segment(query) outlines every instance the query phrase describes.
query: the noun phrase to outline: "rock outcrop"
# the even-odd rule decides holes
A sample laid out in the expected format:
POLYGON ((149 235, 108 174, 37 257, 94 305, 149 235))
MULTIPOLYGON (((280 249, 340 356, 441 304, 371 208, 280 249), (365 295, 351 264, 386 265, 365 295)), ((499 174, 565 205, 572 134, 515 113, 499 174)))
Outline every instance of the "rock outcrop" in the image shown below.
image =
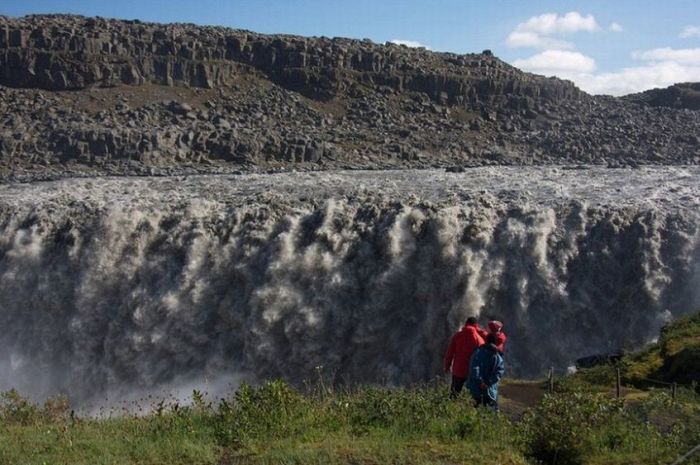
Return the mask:
POLYGON ((665 107, 681 109, 700 110, 700 83, 680 83, 664 89, 656 89, 632 95, 626 96, 626 99, 637 102, 656 107, 665 107))
POLYGON ((332 39, 261 35, 246 31, 178 24, 163 25, 58 15, 26 17, 20 20, 5 20, 0 32, 0 48, 5 52, 0 59, 0 83, 7 86, 39 88, 49 90, 79 90, 93 85, 108 86, 120 84, 137 85, 148 83, 209 88, 231 85, 240 74, 254 70, 261 72, 281 87, 315 97, 332 98, 356 82, 371 86, 385 86, 399 92, 412 91, 421 92, 440 104, 474 104, 506 99, 506 95, 520 95, 524 100, 543 98, 552 101, 583 98, 583 94, 570 83, 521 73, 487 53, 463 56, 433 53, 390 44, 382 46, 371 42, 337 38, 332 39))
POLYGON ((349 39, 266 35, 234 29, 177 24, 165 25, 60 15, 13 18, 0 17, 0 170, 4 176, 85 174, 150 174, 182 171, 211 172, 244 170, 456 166, 495 164, 592 163, 615 166, 651 163, 700 163, 700 116, 688 96, 681 105, 655 103, 666 97, 622 98, 596 97, 585 94, 570 82, 521 72, 485 51, 479 54, 459 55, 349 39))

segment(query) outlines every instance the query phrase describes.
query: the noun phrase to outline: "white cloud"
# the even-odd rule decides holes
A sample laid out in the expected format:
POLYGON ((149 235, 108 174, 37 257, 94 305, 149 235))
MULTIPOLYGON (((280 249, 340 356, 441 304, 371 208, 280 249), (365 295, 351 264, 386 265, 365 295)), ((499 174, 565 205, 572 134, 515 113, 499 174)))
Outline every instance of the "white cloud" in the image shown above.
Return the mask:
POLYGON ((595 60, 578 52, 558 50, 547 50, 528 58, 513 61, 513 65, 524 70, 540 74, 553 75, 563 73, 591 73, 595 71, 596 67, 595 60))
POLYGON ((552 38, 539 35, 533 32, 519 31, 515 31, 510 34, 506 40, 507 45, 514 48, 527 48, 550 49, 557 49, 562 50, 574 48, 573 44, 567 41, 552 38))
POLYGON ((580 32, 594 32, 600 29, 594 16, 589 14, 585 16, 575 11, 560 15, 553 12, 531 17, 526 21, 518 24, 514 31, 507 37, 506 44, 511 47, 516 48, 524 47, 546 49, 573 49, 573 43, 552 37, 580 32))
MULTIPOLYGON (((577 12, 570 12, 563 15, 549 13, 532 17, 518 25, 506 40, 507 45, 517 48, 524 47, 543 50, 530 57, 513 61, 513 65, 526 71, 571 80, 587 93, 621 95, 638 92, 658 87, 666 87, 676 83, 700 81, 700 48, 675 49, 671 48, 658 48, 632 52, 631 57, 640 64, 611 72, 598 72, 595 60, 590 57, 576 51, 573 43, 563 39, 566 35, 578 32, 595 32, 601 30, 593 15, 582 15, 577 12)), ((700 37, 700 26, 686 26, 680 34, 680 38, 700 37)), ((612 32, 622 32, 623 28, 618 22, 611 22, 607 29, 612 32)))
POLYGON ((515 60, 512 65, 536 73, 571 80, 584 91, 593 94, 625 95, 655 88, 663 88, 679 82, 700 82, 700 49, 681 49, 659 48, 643 51, 632 52, 632 57, 641 62, 639 66, 628 67, 614 72, 595 73, 595 60, 577 52, 552 50, 545 51, 526 59, 515 60))
POLYGON ((532 17, 525 22, 520 24, 516 27, 516 31, 523 31, 532 32, 543 35, 549 35, 567 33, 573 33, 581 31, 595 32, 598 28, 597 23, 593 15, 589 15, 583 16, 579 13, 574 11, 561 16, 555 13, 548 13, 532 17))
POLYGON ((684 65, 695 65, 700 66, 700 48, 686 49, 658 48, 644 51, 636 51, 632 53, 632 58, 643 61, 654 62, 672 62, 684 65))
POLYGON ((397 45, 404 45, 411 48, 424 48, 427 50, 432 50, 431 48, 419 42, 410 40, 395 39, 388 41, 390 42, 397 45))
POLYGON ((700 37, 700 26, 686 26, 683 30, 679 35, 680 38, 685 38, 700 37))
POLYGON ((655 88, 663 88, 681 82, 691 82, 700 81, 700 66, 686 66, 672 62, 658 62, 636 67, 625 68, 615 72, 574 76, 569 76, 581 89, 593 94, 601 94, 622 95, 639 92, 655 88))

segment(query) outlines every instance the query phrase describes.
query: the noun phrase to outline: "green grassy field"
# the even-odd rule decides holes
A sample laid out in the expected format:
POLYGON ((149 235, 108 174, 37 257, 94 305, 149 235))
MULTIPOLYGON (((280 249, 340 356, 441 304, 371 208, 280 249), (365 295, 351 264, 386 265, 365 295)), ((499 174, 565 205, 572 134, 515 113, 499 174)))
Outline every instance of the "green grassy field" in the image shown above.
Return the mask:
MULTIPOLYGON (((667 391, 628 391, 627 399, 615 399, 608 393, 580 389, 544 395, 534 406, 524 407, 504 397, 502 414, 472 407, 465 397, 452 402, 445 391, 432 386, 409 389, 359 388, 353 392, 337 393, 318 391, 302 395, 279 380, 256 388, 244 386, 229 400, 212 406, 195 394, 192 406, 167 405, 141 417, 121 416, 116 418, 84 419, 72 417, 62 401, 35 406, 13 392, 3 394, 0 412, 0 464, 378 464, 473 464, 576 463, 611 464, 668 463, 700 441, 700 398, 693 390, 681 389, 674 403, 667 391)), ((510 383, 511 391, 517 392, 521 383, 510 383)))
MULTIPOLYGON (((653 376, 667 381, 679 379, 696 365, 700 318, 697 314, 666 327, 657 345, 625 358, 620 365, 626 383, 620 399, 615 398, 613 366, 596 367, 556 381, 554 394, 545 393, 545 384, 507 380, 502 384, 501 414, 473 407, 466 396, 450 401, 446 384, 397 389, 363 386, 347 391, 332 391, 323 384, 302 393, 277 380, 258 387, 244 386, 227 398, 211 404, 196 390, 188 406, 173 403, 148 406, 148 414, 136 416, 122 414, 109 418, 84 418, 73 416, 65 398, 54 398, 41 405, 32 404, 13 390, 0 395, 0 465, 105 464, 174 465, 181 464, 462 464, 669 464, 700 442, 700 395, 694 385, 679 386, 674 400, 668 387, 652 388, 643 380, 653 376)), ((700 464, 700 453, 683 463, 700 464)))

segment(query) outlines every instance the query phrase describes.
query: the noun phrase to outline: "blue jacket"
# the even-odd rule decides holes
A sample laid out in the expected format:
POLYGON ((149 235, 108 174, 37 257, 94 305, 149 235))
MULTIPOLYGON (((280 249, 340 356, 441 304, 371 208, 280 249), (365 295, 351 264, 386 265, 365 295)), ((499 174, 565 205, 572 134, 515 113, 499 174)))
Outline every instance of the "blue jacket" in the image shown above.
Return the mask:
POLYGON ((489 396, 493 401, 497 401, 498 397, 498 384, 504 373, 504 360, 502 355, 494 344, 484 344, 475 350, 471 358, 467 386, 471 394, 475 399, 479 399, 482 393, 489 396), (481 385, 482 382, 488 386, 486 390, 482 392, 481 385))

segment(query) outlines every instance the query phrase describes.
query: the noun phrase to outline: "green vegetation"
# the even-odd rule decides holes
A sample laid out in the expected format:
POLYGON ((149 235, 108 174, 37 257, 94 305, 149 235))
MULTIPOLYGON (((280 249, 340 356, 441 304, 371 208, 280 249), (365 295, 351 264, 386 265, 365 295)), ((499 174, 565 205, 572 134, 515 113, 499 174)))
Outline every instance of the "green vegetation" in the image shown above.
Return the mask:
POLYGON ((151 413, 138 417, 126 416, 98 419, 73 418, 64 399, 54 399, 38 407, 12 391, 3 394, 0 409, 0 464, 352 464, 421 464, 488 463, 511 464, 539 463, 574 464, 610 464, 668 463, 700 440, 700 397, 690 391, 674 403, 666 391, 654 391, 643 399, 631 402, 592 392, 558 392, 545 398, 519 418, 472 407, 466 398, 451 402, 445 390, 426 387, 403 389, 364 387, 352 392, 334 393, 323 390, 301 394, 279 380, 258 387, 242 386, 233 397, 215 406, 204 401, 196 391, 191 406, 157 404, 151 413))
POLYGON ((631 401, 594 393, 577 392, 572 394, 560 393, 545 397, 541 403, 526 413, 522 428, 526 455, 547 464, 624 464, 671 463, 680 451, 688 450, 700 440, 700 398, 693 398, 685 402, 672 402, 669 394, 665 392, 653 392, 641 401, 631 401))
MULTIPOLYGON (((602 399, 614 397, 616 381, 616 369, 621 373, 621 399, 615 400, 621 408, 605 408, 607 412, 617 411, 615 418, 609 418, 604 421, 615 435, 626 439, 619 444, 632 446, 628 458, 618 463, 634 463, 634 456, 642 464, 641 456, 654 457, 663 446, 664 441, 676 444, 676 452, 700 443, 700 343, 700 311, 667 324, 661 331, 658 342, 639 352, 627 355, 614 365, 603 365, 581 370, 573 375, 557 380, 556 391, 576 396, 586 393, 594 393, 602 399), (647 438, 638 444, 634 439, 647 438), (676 383, 675 390, 670 383, 676 383)), ((565 416, 558 412, 547 421, 539 411, 551 401, 546 400, 528 414, 539 420, 550 424, 552 432, 567 428, 574 430, 573 424, 590 430, 591 425, 585 418, 597 418, 591 412, 576 419, 576 409, 563 409, 568 412, 565 416), (573 421, 571 426, 557 424, 567 418, 573 421)), ((612 457, 600 457, 600 463, 617 463, 615 457, 621 459, 626 455, 619 449, 612 457)), ((692 463, 700 463, 700 454, 698 454, 692 463)), ((607 428, 602 428, 595 434, 600 436, 607 428)), ((587 460, 591 463, 596 463, 592 454, 587 460)), ((654 463, 650 458, 645 462, 654 463)))
POLYGON ((674 382, 680 385, 693 386, 697 389, 700 378, 700 311, 679 319, 662 328, 658 342, 638 352, 624 356, 616 365, 603 365, 580 370, 574 375, 561 380, 558 386, 559 390, 605 390, 614 385, 616 376, 615 369, 619 369, 625 385, 641 388, 659 387, 674 382))
POLYGON ((281 382, 271 382, 258 389, 245 386, 239 390, 233 403, 222 405, 217 414, 219 443, 233 463, 329 463, 333 464, 362 463, 396 463, 417 464, 474 462, 485 456, 498 457, 499 463, 526 463, 518 452, 517 435, 514 427, 506 418, 476 410, 465 401, 451 402, 445 391, 430 388, 394 389, 368 387, 347 393, 318 392, 307 396, 300 395, 281 382))
MULTIPOLYGON (((625 387, 621 399, 614 398, 615 370, 609 366, 595 367, 557 381, 554 394, 543 395, 544 385, 505 381, 501 414, 472 407, 466 395, 455 401, 449 399, 446 385, 395 389, 366 386, 336 393, 323 384, 303 394, 279 380, 256 387, 244 385, 228 398, 213 404, 195 390, 189 406, 161 403, 150 406, 147 414, 132 416, 124 414, 103 418, 83 418, 73 415, 66 399, 60 396, 37 406, 13 390, 0 394, 0 464, 138 464, 142 465, 213 464, 482 464, 668 464, 700 442, 700 395, 693 386, 679 386, 674 400, 670 388, 650 389, 641 379, 654 376, 673 381, 696 363, 700 318, 696 314, 665 328, 658 345, 621 361, 625 379, 639 383, 635 388, 625 387)), ((700 463, 699 456, 686 463, 700 463)))
POLYGON ((120 416, 115 418, 91 419, 76 418, 71 415, 68 404, 64 398, 49 399, 43 406, 34 405, 14 391, 3 393, 0 402, 0 464, 7 464, 160 464, 216 464, 219 456, 214 437, 214 420, 212 414, 196 407, 180 407, 175 405, 156 407, 152 414, 141 417, 120 416))
POLYGON ((656 379, 669 382, 688 383, 700 380, 700 312, 676 320, 662 329, 658 342, 646 350, 625 358, 623 366, 625 376, 629 381, 640 385, 644 383, 646 379, 656 379))

